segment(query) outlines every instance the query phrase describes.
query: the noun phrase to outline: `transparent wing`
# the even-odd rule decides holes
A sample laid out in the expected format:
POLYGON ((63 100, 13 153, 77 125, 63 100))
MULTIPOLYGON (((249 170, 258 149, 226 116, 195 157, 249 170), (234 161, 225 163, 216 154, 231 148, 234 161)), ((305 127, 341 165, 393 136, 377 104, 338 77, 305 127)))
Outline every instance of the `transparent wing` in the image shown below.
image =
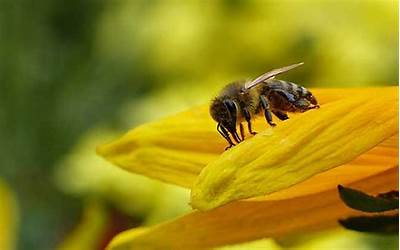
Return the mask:
POLYGON ((302 61, 301 63, 299 63, 276 69, 270 71, 258 77, 252 81, 248 83, 246 83, 245 88, 248 89, 252 88, 259 84, 280 74, 286 72, 304 64, 302 61))

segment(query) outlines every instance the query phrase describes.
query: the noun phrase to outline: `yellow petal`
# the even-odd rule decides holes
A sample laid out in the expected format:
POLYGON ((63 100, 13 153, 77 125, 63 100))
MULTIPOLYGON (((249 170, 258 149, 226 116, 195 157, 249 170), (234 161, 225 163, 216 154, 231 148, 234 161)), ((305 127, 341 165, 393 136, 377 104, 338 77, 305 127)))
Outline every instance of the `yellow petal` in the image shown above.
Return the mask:
MULTIPOLYGON (((122 137, 110 143, 98 147, 97 153, 109 161, 131 172, 136 173, 167 182, 190 188, 193 184, 202 169, 209 163, 217 159, 227 145, 226 141, 220 136, 216 130, 216 125, 209 115, 208 110, 208 105, 203 105, 161 120, 142 125, 130 131, 122 137)), ((331 102, 355 95, 365 95, 381 91, 380 88, 362 88, 360 89, 316 89, 312 90, 322 105, 331 102)), ((269 127, 261 116, 254 121, 256 131, 261 131, 269 127)), ((290 114, 291 118, 304 115, 290 114)), ((397 92, 397 88, 390 88, 391 91, 397 92)))
POLYGON ((255 136, 225 152, 218 158, 206 166, 201 172, 192 190, 191 205, 201 210, 206 210, 214 208, 235 200, 263 195, 287 188, 316 174, 341 165, 354 159, 361 154, 369 150, 384 140, 398 133, 398 103, 397 88, 383 88, 364 93, 354 93, 348 97, 322 105, 319 110, 312 110, 283 122, 274 128, 268 128, 255 136))
POLYGON ((186 187, 190 187, 201 170, 210 161, 215 160, 222 151, 225 146, 225 142, 219 138, 214 123, 208 114, 208 109, 205 107, 200 107, 151 123, 143 125, 134 129, 121 138, 115 141, 97 148, 97 153, 118 166, 129 171, 171 183, 186 187))
POLYGON ((240 244, 231 245, 222 247, 215 248, 212 250, 244 250, 255 249, 262 250, 260 249, 277 250, 283 250, 283 248, 277 243, 272 239, 260 239, 262 240, 253 241, 240 244))
POLYGON ((15 249, 16 242, 17 228, 17 207, 16 200, 12 191, 8 187, 7 185, 0 180, 0 240, 0 249, 5 249, 10 250, 15 249))
POLYGON ((354 160, 348 163, 321 173, 314 176, 298 184, 262 197, 253 198, 253 200, 277 200, 286 199, 313 194, 313 193, 336 189, 337 185, 360 181, 392 168, 398 165, 398 156, 399 152, 398 147, 390 147, 384 146, 391 142, 393 138, 398 138, 397 136, 393 136, 369 151, 361 155, 354 160))
POLYGON ((85 208, 82 220, 78 225, 60 244, 57 248, 59 250, 77 250, 98 249, 101 245, 101 240, 105 233, 107 229, 108 217, 104 207, 100 203, 96 201, 90 201, 85 208))
MULTIPOLYGON (((205 212, 196 211, 175 220, 152 227, 138 233, 134 230, 128 231, 108 248, 111 249, 204 249, 254 240, 269 237, 277 238, 284 235, 316 231, 338 225, 337 220, 344 217, 357 214, 357 211, 348 208, 341 202, 336 187, 329 190, 298 196, 294 198, 268 199, 261 201, 250 200, 233 202, 225 206, 205 212)), ((385 164, 381 165, 377 164, 373 168, 381 169, 364 179, 354 182, 345 176, 349 173, 354 177, 361 166, 351 165, 330 170, 324 173, 324 180, 315 176, 308 181, 319 182, 335 176, 338 183, 344 184, 373 194, 398 188, 398 168, 385 164), (334 175, 325 175, 332 170, 337 171, 334 175)))
POLYGON ((145 227, 138 227, 140 228, 136 228, 128 230, 118 234, 118 235, 114 237, 108 245, 106 249, 122 250, 126 250, 130 248, 128 247, 126 247, 126 243, 128 243, 128 245, 132 238, 136 237, 141 234, 146 232, 149 229, 145 227))

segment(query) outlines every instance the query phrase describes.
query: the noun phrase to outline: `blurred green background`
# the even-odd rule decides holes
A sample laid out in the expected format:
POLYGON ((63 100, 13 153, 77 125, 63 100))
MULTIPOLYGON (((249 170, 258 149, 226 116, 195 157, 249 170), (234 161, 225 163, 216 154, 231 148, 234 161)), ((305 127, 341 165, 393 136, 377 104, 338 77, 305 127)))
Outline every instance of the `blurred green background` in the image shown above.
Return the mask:
POLYGON ((101 249, 116 232, 139 225, 154 224, 189 210, 187 191, 124 172, 110 165, 95 155, 95 146, 116 137, 136 125, 210 100, 223 85, 234 80, 254 77, 270 69, 302 61, 304 66, 281 77, 309 87, 341 87, 398 85, 398 2, 389 0, 298 0, 249 1, 235 0, 206 1, 116 0, 74 0, 64 1, 0 0, 0 153, 0 176, 16 200, 17 215, 11 223, 17 225, 15 243, 18 249, 53 249, 57 246, 71 249, 75 241, 87 242, 82 249, 101 249), (88 235, 80 237, 79 229, 88 235))

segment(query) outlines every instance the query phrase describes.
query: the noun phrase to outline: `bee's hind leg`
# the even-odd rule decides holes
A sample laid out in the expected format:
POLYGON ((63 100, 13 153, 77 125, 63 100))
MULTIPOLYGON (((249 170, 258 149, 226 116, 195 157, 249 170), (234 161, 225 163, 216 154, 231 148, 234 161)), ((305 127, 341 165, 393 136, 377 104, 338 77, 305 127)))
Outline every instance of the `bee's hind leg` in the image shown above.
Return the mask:
POLYGON ((262 107, 264 110, 265 117, 268 123, 272 126, 276 126, 276 124, 272 122, 272 117, 270 109, 267 98, 265 96, 261 95, 260 98, 260 100, 262 107))
POLYGON ((230 148, 235 145, 232 141, 227 130, 221 125, 218 123, 217 127, 217 131, 228 141, 229 145, 225 150, 229 149, 230 148))
POLYGON ((249 133, 253 135, 257 134, 257 132, 252 131, 251 122, 251 117, 249 112, 245 107, 243 110, 243 114, 248 125, 248 129, 249 133))
POLYGON ((271 112, 281 120, 283 120, 281 121, 289 119, 288 115, 285 113, 281 111, 277 110, 274 110, 271 112))

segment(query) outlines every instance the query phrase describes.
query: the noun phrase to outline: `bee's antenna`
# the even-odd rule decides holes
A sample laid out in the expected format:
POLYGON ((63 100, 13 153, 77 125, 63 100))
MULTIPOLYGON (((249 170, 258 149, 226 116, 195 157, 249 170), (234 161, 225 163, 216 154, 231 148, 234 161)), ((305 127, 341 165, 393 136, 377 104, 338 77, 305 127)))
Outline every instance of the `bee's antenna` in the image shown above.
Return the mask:
POLYGON ((254 80, 248 83, 246 83, 245 87, 246 89, 250 89, 254 87, 260 83, 265 82, 265 81, 274 77, 276 77, 275 76, 293 69, 304 64, 304 62, 300 62, 300 63, 295 64, 272 70, 258 77, 254 80))

